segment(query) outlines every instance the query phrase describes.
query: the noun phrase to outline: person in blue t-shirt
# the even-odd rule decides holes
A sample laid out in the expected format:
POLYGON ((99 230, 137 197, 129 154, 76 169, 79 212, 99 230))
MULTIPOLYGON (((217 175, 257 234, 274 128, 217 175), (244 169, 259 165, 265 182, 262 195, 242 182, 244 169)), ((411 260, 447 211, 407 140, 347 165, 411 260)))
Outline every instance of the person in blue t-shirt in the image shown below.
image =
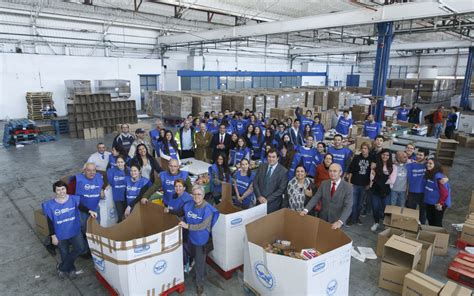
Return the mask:
POLYGON ((234 166, 238 163, 243 159, 247 159, 250 160, 250 156, 251 152, 249 148, 246 146, 246 142, 244 138, 243 137, 239 137, 237 141, 237 146, 232 150, 230 152, 231 157, 230 158, 230 164, 234 166))
POLYGON ((297 166, 301 161, 309 178, 314 178, 316 172, 315 171, 316 167, 322 160, 316 148, 313 147, 314 139, 312 135, 306 137, 306 145, 298 147, 297 152, 297 156, 295 156, 295 160, 292 165, 292 167, 289 172, 289 178, 293 178, 297 166))
POLYGON ((125 198, 127 205, 126 210, 125 208, 124 218, 127 218, 130 214, 132 209, 136 203, 140 201, 141 196, 147 191, 150 186, 150 180, 146 178, 141 176, 140 171, 141 170, 140 166, 136 164, 132 164, 130 168, 130 176, 125 177, 126 183, 125 198))
POLYGON ((339 118, 335 129, 337 133, 345 137, 349 136, 352 128, 352 120, 353 119, 349 118, 349 111, 345 110, 343 112, 343 116, 340 116, 339 118))
POLYGON ((223 182, 232 184, 232 179, 229 167, 227 162, 227 158, 225 154, 218 154, 215 163, 208 168, 208 173, 210 177, 210 185, 212 194, 215 204, 220 203, 222 196, 222 186, 223 182))
POLYGON ((374 117, 375 116, 371 114, 369 115, 368 115, 367 119, 364 124, 363 132, 363 136, 368 137, 372 140, 375 140, 376 136, 381 134, 381 125, 379 122, 375 122, 374 117))
POLYGON ((212 229, 219 217, 219 213, 217 209, 204 200, 205 191, 201 185, 195 185, 192 190, 193 202, 189 202, 184 205, 183 210, 180 216, 183 216, 183 220, 177 224, 188 231, 188 239, 185 248, 187 255, 193 257, 195 262, 196 280, 195 278, 197 294, 200 295, 205 291, 203 287, 206 271, 206 258, 207 254, 212 248, 212 229))
POLYGON ((333 142, 333 146, 329 146, 327 149, 327 152, 333 155, 333 161, 334 163, 338 163, 341 167, 344 173, 348 171, 348 169, 352 156, 352 152, 349 148, 343 147, 343 136, 338 134, 334 136, 333 142))
MULTIPOLYGON (((58 247, 62 261, 56 267, 58 276, 62 281, 66 276, 73 278, 82 272, 77 270, 74 263, 78 256, 87 251, 86 243, 81 232, 81 227, 79 210, 80 206, 80 197, 76 195, 67 195, 67 184, 62 181, 58 181, 53 184, 53 190, 55 197, 47 201, 42 204, 42 210, 48 221, 48 226, 52 244, 58 247)), ((96 212, 88 210, 90 217, 97 218, 96 212)))
POLYGON ((114 203, 118 218, 118 222, 122 221, 126 206, 125 196, 126 184, 126 178, 129 174, 129 171, 127 167, 123 156, 119 155, 116 159, 116 166, 112 167, 107 170, 107 175, 108 185, 111 189, 114 203))
POLYGON ((164 131, 163 127, 163 123, 161 119, 158 118, 155 122, 155 128, 151 130, 150 130, 149 134, 151 141, 151 142, 153 149, 153 157, 159 150, 161 138, 164 136, 164 132, 162 135, 162 130, 164 131))
MULTIPOLYGON (((306 125, 309 125, 311 127, 313 126, 314 122, 311 118, 312 116, 312 112, 311 110, 307 110, 305 114, 307 116, 303 116, 301 113, 301 108, 299 107, 297 107, 295 111, 295 114, 297 118, 300 122, 300 127, 302 130, 300 131, 304 134, 306 127, 306 125)), ((306 135, 304 135, 303 138, 304 141, 306 135)))
POLYGON ((441 164, 435 159, 428 159, 426 165, 424 196, 424 201, 426 208, 426 214, 428 222, 430 226, 443 227, 442 223, 443 221, 443 216, 446 209, 451 206, 451 189, 448 182, 445 181, 446 177, 443 172, 441 164))
POLYGON ((247 121, 241 118, 243 114, 241 112, 237 112, 235 115, 235 120, 234 118, 231 122, 232 127, 233 126, 235 132, 240 136, 244 135, 245 131, 246 131, 247 121))
POLYGON ((262 147, 264 140, 264 136, 260 127, 256 126, 254 130, 254 134, 251 136, 250 141, 252 145, 251 147, 252 149, 252 159, 255 160, 259 159, 261 155, 262 147))
POLYGON ((415 147, 413 143, 409 143, 406 145, 405 152, 407 155, 408 159, 408 163, 416 161, 417 152, 416 154, 415 150, 415 147))
POLYGON ((168 161, 172 159, 176 159, 179 163, 180 162, 179 151, 178 146, 173 136, 172 132, 168 130, 165 134, 165 138, 163 139, 159 154, 160 154, 160 157, 168 161))
POLYGON ((314 123, 312 127, 313 135, 315 139, 316 142, 320 142, 324 140, 325 134, 325 130, 324 126, 321 122, 321 120, 319 116, 315 116, 314 119, 314 123))
POLYGON ((126 157, 125 159, 125 163, 128 164, 131 159, 130 158, 125 152, 125 151, 122 146, 118 145, 112 147, 112 152, 109 156, 109 161, 107 167, 107 169, 111 168, 116 166, 116 161, 117 157, 121 155, 126 157))
POLYGON ((408 116, 410 111, 405 103, 403 103, 400 108, 398 108, 396 112, 397 112, 397 121, 402 121, 407 122, 408 120, 408 116))
POLYGON ((253 181, 255 177, 255 173, 249 169, 249 162, 247 159, 243 159, 240 163, 240 168, 235 174, 234 178, 234 182, 235 198, 233 198, 233 204, 244 209, 247 209, 252 206, 255 202, 255 196, 253 192, 253 181))
POLYGON ((213 118, 207 123, 207 131, 211 133, 213 135, 217 133, 218 133, 219 127, 219 122, 217 117, 213 118))
POLYGON ((456 128, 456 124, 458 119, 458 115, 457 114, 458 110, 457 107, 453 106, 451 107, 451 111, 448 115, 446 122, 445 132, 445 136, 449 139, 452 139, 453 137, 454 131, 456 128))
POLYGON ((424 192, 425 182, 424 177, 426 170, 426 159, 429 153, 425 148, 419 148, 416 154, 416 161, 407 164, 407 180, 408 186, 407 207, 413 209, 419 208, 419 219, 421 224, 425 224, 426 220, 426 209, 424 201, 424 192))
POLYGON ((185 191, 186 189, 186 181, 182 179, 178 179, 173 182, 175 183, 174 184, 175 194, 169 199, 165 208, 165 212, 177 215, 182 211, 185 204, 193 201, 192 197, 189 193, 185 191))

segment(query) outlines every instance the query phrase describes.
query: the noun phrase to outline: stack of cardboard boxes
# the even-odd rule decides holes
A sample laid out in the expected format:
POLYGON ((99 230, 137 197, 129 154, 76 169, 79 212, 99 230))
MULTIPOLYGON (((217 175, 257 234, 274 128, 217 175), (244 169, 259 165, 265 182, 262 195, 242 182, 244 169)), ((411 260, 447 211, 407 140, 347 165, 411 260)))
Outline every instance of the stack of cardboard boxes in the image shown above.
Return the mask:
POLYGON ((403 290, 402 295, 405 296, 472 296, 472 291, 451 281, 449 281, 445 284, 426 275, 415 270, 413 270, 405 276, 403 290))
POLYGON ((376 254, 382 258, 382 264, 379 281, 379 287, 398 293, 402 293, 405 276, 413 270, 423 273, 427 271, 434 255, 438 255, 443 256, 447 254, 449 235, 447 231, 441 227, 437 227, 421 225, 418 220, 419 215, 419 211, 411 209, 394 206, 387 206, 385 211, 384 224, 387 228, 378 235, 376 254))

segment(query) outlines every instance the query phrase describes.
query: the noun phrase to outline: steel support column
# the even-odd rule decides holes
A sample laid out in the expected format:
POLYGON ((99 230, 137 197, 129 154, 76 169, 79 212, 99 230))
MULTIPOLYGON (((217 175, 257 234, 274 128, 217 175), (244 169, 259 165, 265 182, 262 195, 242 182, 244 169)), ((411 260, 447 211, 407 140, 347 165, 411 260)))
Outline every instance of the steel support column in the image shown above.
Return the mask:
POLYGON ((461 97, 461 104, 460 104, 462 108, 467 109, 469 108, 469 104, 470 86, 472 77, 473 67, 474 51, 474 47, 470 47, 468 57, 465 74, 461 97))
POLYGON ((370 113, 374 114, 376 122, 380 122, 383 120, 384 106, 384 97, 386 93, 386 84, 388 71, 389 67, 389 63, 390 49, 393 37, 393 22, 385 22, 377 24, 378 34, 378 38, 376 58, 372 90, 372 95, 377 98, 377 103, 375 109, 370 113))

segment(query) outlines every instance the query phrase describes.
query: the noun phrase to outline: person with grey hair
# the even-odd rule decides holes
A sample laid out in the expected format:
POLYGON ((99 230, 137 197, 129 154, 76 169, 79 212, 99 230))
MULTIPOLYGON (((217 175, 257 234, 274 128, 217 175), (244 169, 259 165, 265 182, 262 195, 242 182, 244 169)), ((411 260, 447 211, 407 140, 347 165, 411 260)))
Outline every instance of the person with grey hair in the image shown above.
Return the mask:
POLYGON ((184 126, 179 129, 175 135, 175 140, 178 146, 179 151, 181 159, 190 158, 194 157, 195 143, 195 129, 192 125, 192 122, 189 120, 185 120, 184 126))
POLYGON ((206 256, 213 249, 212 244, 212 228, 215 224, 219 216, 218 210, 204 200, 205 191, 203 187, 199 185, 193 185, 192 192, 193 202, 184 203, 183 210, 178 214, 183 217, 183 221, 179 222, 179 226, 188 230, 188 237, 185 244, 185 251, 189 257, 194 258, 196 275, 196 286, 197 294, 200 295, 204 292, 203 284, 206 274, 206 256))
POLYGON ((352 211, 353 195, 352 185, 341 178, 342 174, 342 167, 336 163, 332 163, 329 168, 329 175, 330 179, 322 182, 316 194, 311 199, 300 214, 300 215, 305 216, 312 209, 313 209, 320 200, 322 201, 320 214, 320 218, 332 224, 332 229, 336 229, 341 228, 349 217, 352 211))
POLYGON ((407 159, 408 161, 407 153, 399 150, 396 154, 396 162, 394 165, 397 169, 397 175, 391 189, 390 196, 391 205, 393 205, 401 207, 405 207, 405 203, 407 194, 407 159))

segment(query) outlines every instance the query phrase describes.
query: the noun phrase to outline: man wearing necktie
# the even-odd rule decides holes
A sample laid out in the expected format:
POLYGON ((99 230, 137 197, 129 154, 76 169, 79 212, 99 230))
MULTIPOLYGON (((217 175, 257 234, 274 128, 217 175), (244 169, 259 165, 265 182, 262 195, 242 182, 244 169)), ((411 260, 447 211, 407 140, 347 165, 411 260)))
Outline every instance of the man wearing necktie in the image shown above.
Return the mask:
POLYGON ((213 148, 212 159, 214 161, 216 156, 222 153, 228 156, 230 148, 231 137, 230 135, 226 133, 227 126, 224 124, 220 124, 218 133, 214 134, 212 139, 211 146, 213 148))
POLYGON ((303 216, 306 215, 321 199, 322 205, 320 214, 320 218, 332 224, 332 229, 337 229, 341 227, 349 217, 352 211, 352 185, 341 178, 342 174, 342 169, 340 165, 334 162, 329 168, 329 175, 330 179, 322 182, 317 192, 306 205, 304 210, 299 213, 303 216))
POLYGON ((106 145, 102 143, 98 143, 97 146, 97 152, 93 153, 88 159, 87 162, 93 163, 95 164, 98 171, 105 172, 107 168, 107 166, 109 162, 109 157, 112 153, 108 151, 106 151, 106 145))
POLYGON ((273 148, 268 151, 268 163, 263 164, 259 167, 255 178, 253 184, 254 193, 257 198, 257 204, 267 204, 267 213, 269 214, 280 209, 282 207, 283 195, 286 189, 288 181, 287 174, 287 169, 278 163, 278 158, 277 151, 273 148))

